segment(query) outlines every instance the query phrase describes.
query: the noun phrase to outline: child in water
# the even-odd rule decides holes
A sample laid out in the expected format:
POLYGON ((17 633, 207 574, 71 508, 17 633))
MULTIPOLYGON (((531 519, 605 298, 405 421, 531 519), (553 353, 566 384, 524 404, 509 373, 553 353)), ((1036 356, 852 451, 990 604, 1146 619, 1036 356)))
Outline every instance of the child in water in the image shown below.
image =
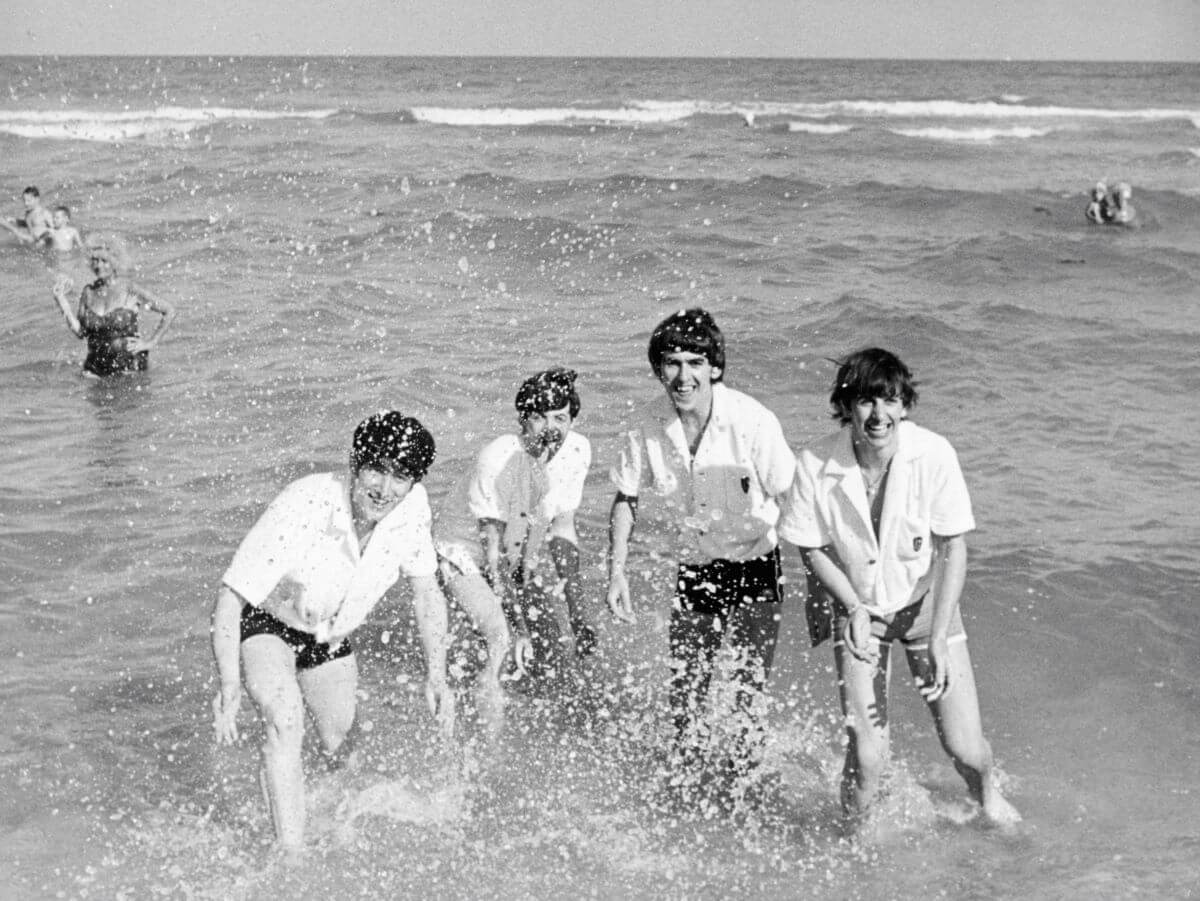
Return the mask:
POLYGON ((85 247, 81 233, 71 222, 71 211, 65 204, 54 207, 51 218, 51 228, 38 239, 36 243, 57 253, 67 253, 85 247))
POLYGON ((1104 224, 1104 211, 1107 204, 1107 188, 1104 182, 1098 182, 1091 192, 1091 198, 1085 212, 1086 219, 1093 224, 1104 224))

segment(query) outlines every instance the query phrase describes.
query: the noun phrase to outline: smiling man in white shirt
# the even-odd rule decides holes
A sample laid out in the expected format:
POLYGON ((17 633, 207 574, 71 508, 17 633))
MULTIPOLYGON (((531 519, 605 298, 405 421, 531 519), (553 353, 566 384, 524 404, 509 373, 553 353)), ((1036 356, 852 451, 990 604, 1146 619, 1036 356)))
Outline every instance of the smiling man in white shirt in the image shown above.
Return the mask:
POLYGON ((311 714, 326 754, 335 759, 355 721, 357 665, 348 637, 402 573, 409 580, 427 667, 426 696, 430 709, 447 733, 454 724, 454 700, 446 679, 447 618, 445 601, 437 581, 437 561, 431 533, 431 513, 424 487, 419 484, 435 457, 434 439, 417 420, 394 411, 372 415, 357 426, 353 439, 349 472, 312 474, 294 481, 276 497, 243 540, 222 579, 212 617, 212 643, 221 688, 212 702, 217 743, 235 742, 242 678, 264 721, 263 780, 278 843, 290 852, 302 847, 305 815, 301 752, 306 708, 311 714))
MULTIPOLYGON (((830 397, 833 415, 844 428, 800 451, 796 480, 780 523, 780 536, 798 546, 821 591, 832 597, 834 648, 842 706, 849 738, 842 780, 842 804, 851 824, 856 826, 874 802, 889 755, 888 689, 891 647, 896 642, 904 646, 908 665, 934 717, 942 744, 988 820, 1004 826, 1021 819, 995 785, 991 749, 983 734, 973 672, 959 607, 967 561, 965 534, 976 527, 969 495, 954 449, 945 438, 906 420, 918 396, 908 367, 889 351, 871 348, 849 355, 839 366, 830 397)), ((815 638, 823 631, 809 626, 815 638)))
MULTIPOLYGON (((635 618, 626 572, 628 550, 640 499, 644 496, 672 537, 678 564, 668 642, 673 663, 670 700, 677 747, 685 766, 706 750, 702 711, 707 699, 717 651, 727 641, 737 658, 732 675, 739 690, 739 707, 748 714, 769 673, 778 634, 782 596, 776 530, 780 497, 792 484, 796 464, 776 416, 752 398, 725 385, 725 339, 710 314, 696 307, 673 314, 656 327, 649 342, 648 359, 665 395, 647 410, 640 425, 626 433, 611 479, 617 491, 610 516, 610 565, 607 601, 615 618, 632 624, 635 618)), ((749 769, 758 755, 755 741, 724 754, 736 773, 749 769)))

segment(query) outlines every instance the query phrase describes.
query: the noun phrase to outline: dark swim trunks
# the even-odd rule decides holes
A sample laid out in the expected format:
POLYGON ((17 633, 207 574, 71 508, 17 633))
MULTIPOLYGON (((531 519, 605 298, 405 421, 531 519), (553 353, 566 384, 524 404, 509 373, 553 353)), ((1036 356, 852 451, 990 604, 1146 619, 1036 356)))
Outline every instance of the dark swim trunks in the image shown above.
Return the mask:
POLYGON ((243 604, 240 625, 240 638, 242 642, 256 635, 266 634, 277 636, 294 651, 297 670, 310 669, 352 654, 353 650, 349 639, 343 639, 334 649, 325 643, 317 642, 313 635, 290 627, 269 613, 250 604, 243 604))
POLYGON ((779 549, 775 549, 765 555, 745 561, 718 559, 706 564, 679 564, 675 601, 678 608, 686 611, 714 616, 723 616, 733 609, 755 603, 779 603, 782 599, 780 584, 781 572, 779 549))

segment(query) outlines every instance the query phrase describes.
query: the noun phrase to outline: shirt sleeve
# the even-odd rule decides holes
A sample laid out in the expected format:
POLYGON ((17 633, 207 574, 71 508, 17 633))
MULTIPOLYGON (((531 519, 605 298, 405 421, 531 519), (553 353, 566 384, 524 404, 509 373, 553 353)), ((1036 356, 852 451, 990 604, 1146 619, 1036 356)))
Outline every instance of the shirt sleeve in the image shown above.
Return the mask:
POLYGON ((508 505, 505 495, 504 477, 510 449, 502 438, 487 445, 479 454, 468 488, 468 508, 471 514, 476 520, 489 519, 507 522, 509 514, 507 509, 508 505))
POLYGON ((610 480, 618 492, 629 497, 638 497, 643 467, 641 431, 636 429, 626 432, 617 462, 610 470, 610 480))
POLYGON ((947 441, 938 455, 938 465, 932 487, 934 491, 930 514, 930 529, 935 535, 954 536, 973 530, 976 526, 969 494, 956 452, 947 441))
POLYGON ((779 534, 785 541, 802 548, 814 548, 823 547, 832 543, 832 536, 824 523, 817 494, 817 484, 810 467, 806 465, 806 455, 802 452, 799 463, 795 467, 794 477, 791 487, 784 493, 778 529, 779 534))
POLYGON ((436 575, 437 569, 437 558, 432 535, 432 515, 427 495, 423 486, 414 486, 413 493, 419 488, 420 494, 412 498, 411 505, 390 538, 398 543, 399 550, 397 561, 398 572, 410 578, 436 575))
MULTIPOLYGON (((221 581, 252 605, 260 607, 284 575, 303 561, 316 533, 318 505, 308 488, 306 478, 289 484, 270 504, 243 539, 221 581)), ((321 507, 320 511, 328 517, 329 510, 321 507)))
POLYGON ((760 483, 763 487, 764 493, 770 497, 777 497, 787 491, 793 484, 796 467, 796 459, 784 436, 782 428, 777 417, 766 409, 755 435, 755 465, 760 483))

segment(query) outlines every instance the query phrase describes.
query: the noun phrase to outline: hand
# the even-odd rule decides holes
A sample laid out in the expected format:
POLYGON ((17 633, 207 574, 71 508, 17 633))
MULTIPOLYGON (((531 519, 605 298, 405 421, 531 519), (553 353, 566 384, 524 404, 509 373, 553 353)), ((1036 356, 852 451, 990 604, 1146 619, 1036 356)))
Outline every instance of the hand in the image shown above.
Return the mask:
POLYGON ((609 585, 606 600, 613 617, 621 622, 632 624, 636 621, 632 605, 627 579, 623 569, 614 569, 610 576, 609 585))
POLYGON ((455 720, 455 706, 453 694, 444 679, 428 678, 425 684, 425 693, 428 706, 442 733, 447 739, 453 735, 455 720))
POLYGON ((222 689, 217 693, 212 702, 215 736, 217 745, 235 743, 238 739, 236 720, 240 702, 240 687, 235 687, 229 690, 222 689))
POLYGON ((157 342, 153 339, 146 339, 139 336, 132 336, 125 339, 125 349, 131 353, 136 353, 149 350, 155 347, 157 342))
POLYGON ((69 276, 61 273, 55 280, 52 291, 55 297, 64 299, 74 286, 74 280, 69 276))
POLYGON ((928 682, 919 686, 919 691, 928 703, 932 703, 944 696, 951 686, 949 652, 948 642, 945 636, 938 637, 934 636, 930 641, 928 652, 930 664, 932 671, 928 682))
POLYGON ((874 665, 878 664, 879 660, 878 645, 872 640, 871 631, 871 620, 869 611, 864 604, 860 604, 852 610, 847 619, 843 635, 846 646, 853 656, 862 661, 874 665))
POLYGON ((514 664, 514 670, 509 678, 518 679, 525 677, 527 668, 532 664, 534 657, 532 642, 526 631, 514 632, 514 638, 511 653, 514 664))

